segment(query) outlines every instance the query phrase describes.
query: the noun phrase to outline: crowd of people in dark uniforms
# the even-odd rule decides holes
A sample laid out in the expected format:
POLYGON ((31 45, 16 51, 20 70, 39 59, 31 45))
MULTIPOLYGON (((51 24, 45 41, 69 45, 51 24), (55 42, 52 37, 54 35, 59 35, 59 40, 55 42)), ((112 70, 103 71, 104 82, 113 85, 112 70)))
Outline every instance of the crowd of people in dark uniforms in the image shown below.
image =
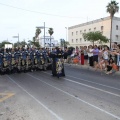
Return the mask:
POLYGON ((67 59, 67 55, 73 53, 69 51, 66 51, 67 48, 66 47, 63 51, 61 48, 54 48, 50 51, 49 49, 45 48, 37 48, 33 47, 31 48, 24 48, 6 49, 0 49, 0 73, 1 75, 6 74, 18 73, 30 71, 43 70, 51 69, 52 70, 52 74, 53 76, 57 76, 59 78, 61 76, 65 76, 64 67, 64 59, 67 59))
POLYGON ((0 49, 0 73, 3 74, 7 73, 7 74, 19 72, 24 72, 36 70, 42 69, 46 70, 48 65, 51 61, 49 57, 47 49, 41 49, 43 48, 37 49, 33 47, 34 48, 26 48, 28 49, 23 48, 7 49, 0 49))

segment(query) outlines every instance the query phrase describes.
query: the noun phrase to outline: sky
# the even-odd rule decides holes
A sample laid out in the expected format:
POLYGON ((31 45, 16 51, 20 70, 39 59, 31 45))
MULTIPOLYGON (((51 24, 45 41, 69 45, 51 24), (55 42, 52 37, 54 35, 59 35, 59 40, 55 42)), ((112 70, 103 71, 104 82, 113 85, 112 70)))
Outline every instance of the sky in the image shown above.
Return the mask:
MULTIPOLYGON (((19 32, 20 41, 26 40, 24 41, 28 42, 26 41, 31 40, 35 35, 35 31, 37 26, 43 26, 45 21, 46 31, 46 35, 50 35, 48 33, 48 28, 52 27, 54 29, 54 33, 53 35, 55 40, 66 39, 66 28, 64 27, 69 27, 78 24, 85 23, 85 22, 105 17, 109 16, 109 15, 106 11, 106 7, 110 0, 0 0, 0 42, 4 41, 2 40, 7 40, 11 42, 17 42, 17 38, 13 38, 13 36, 17 36, 19 32)), ((114 15, 117 17, 120 17, 120 13, 118 13, 114 15)), ((42 32, 40 36, 43 36, 44 31, 42 29, 42 32)), ((119 2, 118 0, 115 1, 119 2)))

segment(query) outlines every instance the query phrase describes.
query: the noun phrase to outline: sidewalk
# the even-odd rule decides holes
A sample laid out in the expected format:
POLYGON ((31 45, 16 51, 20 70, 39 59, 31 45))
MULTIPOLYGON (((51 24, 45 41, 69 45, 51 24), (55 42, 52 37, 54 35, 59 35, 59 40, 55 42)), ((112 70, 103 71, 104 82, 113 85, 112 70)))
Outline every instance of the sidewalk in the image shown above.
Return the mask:
MULTIPOLYGON (((95 71, 95 69, 95 68, 92 67, 87 65, 81 65, 80 63, 76 64, 63 63, 66 64, 64 65, 76 67, 84 69, 89 69, 87 70, 95 71)), ((120 75, 120 71, 118 71, 111 74, 120 75)), ((98 68, 96 71, 100 72, 101 72, 100 68, 99 70, 98 68)), ((103 73, 105 72, 103 71, 102 71, 103 73)))

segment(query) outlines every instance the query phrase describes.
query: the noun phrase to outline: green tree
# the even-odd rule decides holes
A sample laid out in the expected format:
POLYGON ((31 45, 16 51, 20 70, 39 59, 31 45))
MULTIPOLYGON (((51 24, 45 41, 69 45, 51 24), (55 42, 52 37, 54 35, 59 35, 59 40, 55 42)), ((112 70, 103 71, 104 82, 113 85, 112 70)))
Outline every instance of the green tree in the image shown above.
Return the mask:
POLYGON ((14 44, 14 48, 18 47, 18 42, 17 42, 15 43, 14 44))
POLYGON ((35 37, 33 37, 33 41, 32 39, 31 44, 39 48, 40 47, 39 42, 38 40, 37 42, 35 37))
POLYGON ((65 39, 60 39, 60 43, 61 47, 67 47, 69 44, 69 42, 64 40, 65 39))
POLYGON ((32 44, 35 45, 36 39, 36 37, 33 37, 33 39, 32 44))
POLYGON ((116 12, 119 12, 119 5, 118 7, 119 2, 118 4, 115 0, 111 0, 110 4, 109 2, 107 6, 106 5, 107 10, 106 10, 110 15, 111 20, 111 24, 110 37, 110 47, 111 49, 112 36, 112 24, 113 18, 116 12))
POLYGON ((28 40, 28 46, 32 47, 30 46, 33 45, 33 41, 32 40, 28 40))
POLYGON ((22 47, 26 47, 24 46, 28 44, 25 42, 25 41, 26 40, 24 40, 19 43, 22 47))
POLYGON ((50 36, 50 49, 51 47, 51 36, 52 36, 54 32, 53 28, 49 28, 48 32, 50 36))
POLYGON ((13 44, 8 41, 2 41, 0 44, 0 48, 6 47, 5 46, 5 44, 13 44))
POLYGON ((84 33, 83 34, 84 41, 85 40, 89 41, 93 43, 93 47, 94 46, 94 42, 98 41, 106 43, 109 41, 106 37, 107 36, 103 36, 101 32, 97 31, 96 32, 92 32, 84 33))
POLYGON ((39 28, 37 28, 35 34, 35 38, 37 38, 41 32, 41 29, 39 28))
POLYGON ((68 47, 68 45, 70 45, 68 41, 65 41, 64 43, 64 47, 68 47))
POLYGON ((35 42, 35 44, 34 45, 38 48, 40 48, 40 46, 39 42, 35 42))

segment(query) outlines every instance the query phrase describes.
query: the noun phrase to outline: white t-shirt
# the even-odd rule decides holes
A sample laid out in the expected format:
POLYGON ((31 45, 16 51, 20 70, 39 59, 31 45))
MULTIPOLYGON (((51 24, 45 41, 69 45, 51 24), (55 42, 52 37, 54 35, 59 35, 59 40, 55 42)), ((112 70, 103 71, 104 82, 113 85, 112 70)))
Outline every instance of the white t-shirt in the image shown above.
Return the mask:
POLYGON ((104 51, 103 53, 103 57, 104 59, 108 59, 108 51, 104 51))
POLYGON ((93 56, 93 53, 90 53, 94 50, 93 49, 89 49, 88 56, 91 57, 93 56))

